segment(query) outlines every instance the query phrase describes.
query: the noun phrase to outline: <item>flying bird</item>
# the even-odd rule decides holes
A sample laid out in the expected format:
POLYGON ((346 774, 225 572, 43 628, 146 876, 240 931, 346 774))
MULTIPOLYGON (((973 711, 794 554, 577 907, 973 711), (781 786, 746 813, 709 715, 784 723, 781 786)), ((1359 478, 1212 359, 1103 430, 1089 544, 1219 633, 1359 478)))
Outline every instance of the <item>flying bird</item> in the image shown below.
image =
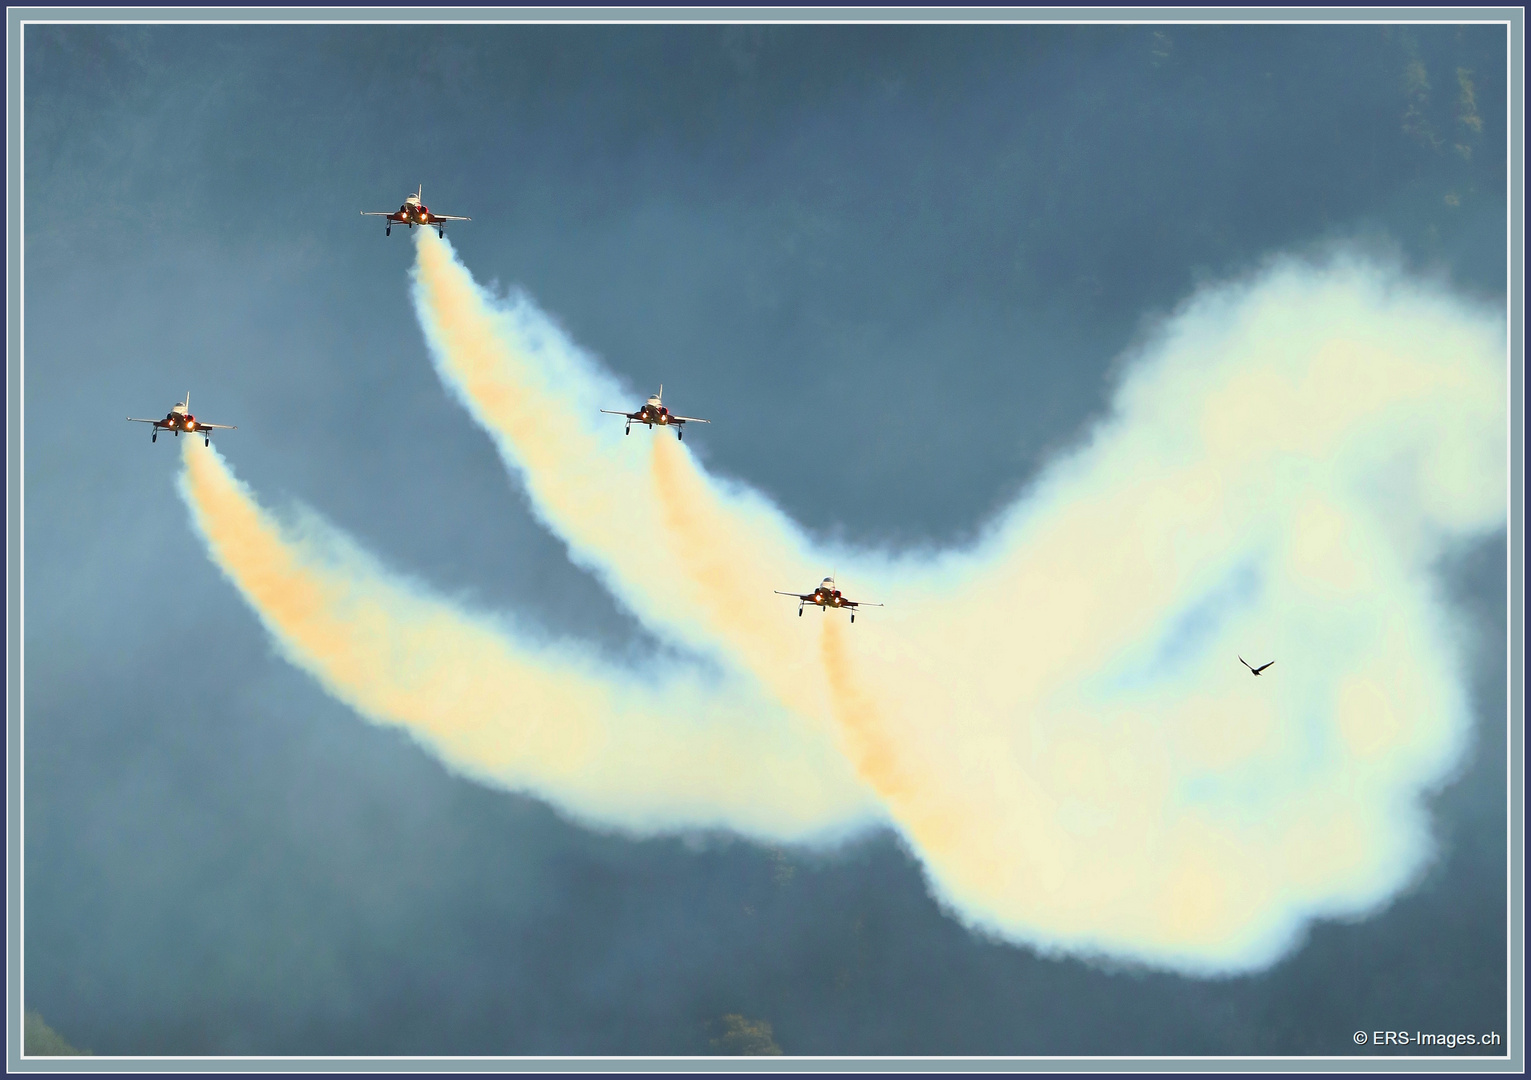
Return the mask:
POLYGON ((1242 656, 1239 656, 1240 661, 1251 670, 1252 674, 1257 677, 1261 675, 1261 673, 1274 664, 1275 661, 1269 662, 1257 668, 1252 666, 1248 662, 1243 660, 1242 656))

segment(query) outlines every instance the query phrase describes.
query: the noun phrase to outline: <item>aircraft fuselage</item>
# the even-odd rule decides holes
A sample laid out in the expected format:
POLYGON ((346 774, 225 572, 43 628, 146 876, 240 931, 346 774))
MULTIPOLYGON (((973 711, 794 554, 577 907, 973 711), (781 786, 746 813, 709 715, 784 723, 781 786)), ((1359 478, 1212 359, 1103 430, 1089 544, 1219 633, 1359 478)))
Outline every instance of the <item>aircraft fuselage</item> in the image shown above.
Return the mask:
POLYGON ((840 590, 832 590, 821 587, 807 598, 805 602, 814 604, 821 607, 833 607, 837 608, 846 606, 846 602, 840 590))
POLYGON ((423 203, 416 202, 411 199, 401 206, 398 211, 388 216, 388 220, 413 227, 417 225, 434 225, 446 219, 433 215, 423 203))
POLYGON ((172 431, 177 435, 183 430, 190 432, 199 430, 199 425, 194 415, 183 412, 171 411, 163 420, 155 421, 154 426, 160 429, 172 431))
POLYGON ((652 425, 657 424, 663 426, 668 425, 671 421, 671 415, 666 407, 652 402, 647 402, 636 412, 628 415, 631 421, 652 425))

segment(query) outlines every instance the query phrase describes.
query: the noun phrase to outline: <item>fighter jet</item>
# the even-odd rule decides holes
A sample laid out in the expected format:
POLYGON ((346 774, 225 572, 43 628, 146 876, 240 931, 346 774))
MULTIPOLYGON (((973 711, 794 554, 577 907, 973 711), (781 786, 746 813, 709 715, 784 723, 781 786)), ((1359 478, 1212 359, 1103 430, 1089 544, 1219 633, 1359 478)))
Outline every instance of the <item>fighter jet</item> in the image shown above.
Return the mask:
POLYGON ((1257 677, 1268 668, 1273 665, 1275 661, 1269 662, 1257 668, 1252 666, 1248 662, 1243 660, 1242 656, 1239 656, 1240 662, 1250 669, 1253 675, 1257 677))
POLYGON ((662 404, 662 392, 663 388, 662 383, 659 393, 648 398, 644 405, 634 412, 601 409, 602 413, 625 416, 628 422, 624 434, 630 434, 631 426, 634 422, 645 424, 652 428, 655 424, 675 427, 678 440, 683 438, 682 425, 688 422, 711 423, 706 419, 673 415, 662 404))
POLYGON ((457 216, 432 214, 422 201, 423 185, 416 192, 408 196, 397 212, 361 212, 362 216, 384 216, 388 223, 385 227, 385 236, 391 234, 391 225, 395 223, 408 225, 411 229, 416 225, 437 228, 438 236, 444 236, 444 223, 451 221, 468 221, 472 218, 457 216))
POLYGON ((831 608, 838 609, 848 609, 850 613, 850 621, 854 623, 856 609, 862 606, 880 607, 885 605, 853 601, 844 597, 831 576, 825 578, 815 590, 808 594, 799 594, 775 590, 776 594, 796 597, 800 601, 798 614, 801 616, 806 605, 813 604, 826 611, 831 608))
POLYGON ((142 422, 151 424, 151 443, 156 441, 159 430, 171 431, 177 438, 183 430, 189 433, 203 433, 205 445, 210 445, 209 429, 221 429, 234 430, 237 426, 207 423, 199 420, 189 411, 189 391, 184 401, 176 404, 163 420, 144 419, 127 417, 130 422, 142 422))

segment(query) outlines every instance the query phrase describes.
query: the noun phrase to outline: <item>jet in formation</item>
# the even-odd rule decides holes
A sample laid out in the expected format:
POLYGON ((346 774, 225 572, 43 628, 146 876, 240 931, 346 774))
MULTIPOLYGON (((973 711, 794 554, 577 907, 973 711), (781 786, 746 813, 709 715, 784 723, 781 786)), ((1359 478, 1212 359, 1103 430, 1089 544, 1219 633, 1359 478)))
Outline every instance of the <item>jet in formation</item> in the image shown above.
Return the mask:
POLYGON ((422 201, 423 185, 416 192, 408 196, 397 212, 361 212, 362 216, 383 216, 387 221, 385 228, 385 236, 391 234, 391 224, 407 225, 411 229, 417 225, 436 228, 439 236, 444 236, 445 223, 452 221, 468 221, 472 218, 458 216, 433 214, 422 201))
POLYGON ((189 410, 189 391, 184 401, 178 402, 164 418, 159 420, 127 417, 130 422, 151 423, 151 442, 157 441, 157 436, 160 430, 166 430, 178 437, 182 431, 203 434, 205 445, 210 445, 209 429, 220 429, 233 430, 238 426, 208 423, 198 420, 189 410))
POLYGON ((601 409, 602 413, 625 416, 628 421, 624 434, 629 434, 633 423, 647 424, 651 429, 655 424, 675 427, 678 440, 683 438, 683 425, 688 422, 711 423, 706 419, 673 415, 662 403, 662 384, 659 393, 648 398, 644 405, 635 412, 601 409))
POLYGON ((850 621, 854 623, 856 609, 862 606, 873 607, 883 607, 881 603, 874 604, 849 600, 835 585, 833 577, 826 577, 814 591, 808 594, 800 594, 775 590, 776 594, 791 596, 799 599, 799 616, 803 614, 804 607, 811 603, 824 610, 833 609, 847 609, 850 613, 850 621))
POLYGON ((1254 676, 1258 677, 1268 668, 1273 665, 1275 661, 1268 662, 1257 668, 1251 665, 1239 655, 1240 662, 1250 670, 1254 676))

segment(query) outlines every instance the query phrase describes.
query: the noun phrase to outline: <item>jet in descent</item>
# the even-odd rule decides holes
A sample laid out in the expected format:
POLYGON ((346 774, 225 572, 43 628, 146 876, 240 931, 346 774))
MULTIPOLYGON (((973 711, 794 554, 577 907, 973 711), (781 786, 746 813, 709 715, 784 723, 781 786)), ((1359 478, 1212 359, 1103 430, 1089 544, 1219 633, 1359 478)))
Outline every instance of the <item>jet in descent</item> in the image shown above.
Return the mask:
POLYGON ((451 221, 468 221, 472 218, 458 216, 433 214, 422 202, 423 184, 416 192, 408 196, 397 212, 361 212, 362 216, 384 216, 388 223, 385 227, 385 236, 391 234, 391 225, 396 223, 407 225, 412 229, 415 225, 437 228, 438 236, 443 236, 445 223, 451 221))
POLYGON ((1258 668, 1254 667, 1247 662, 1243 660, 1242 656, 1239 656, 1240 661, 1251 670, 1252 674, 1257 677, 1268 668, 1273 665, 1275 661, 1268 662, 1258 668))
POLYGON ((683 437, 682 425, 688 422, 711 423, 707 419, 679 416, 670 413, 668 409, 662 405, 662 384, 659 393, 648 398, 644 405, 634 412, 601 409, 602 413, 625 416, 628 422, 624 434, 630 434, 631 424, 635 422, 648 425, 651 429, 655 424, 675 427, 678 441, 683 437))
POLYGON ((862 606, 875 607, 883 607, 882 603, 874 604, 848 600, 836 586, 833 577, 826 577, 814 591, 808 594, 799 594, 774 590, 778 594, 799 598, 799 617, 807 604, 814 604, 826 611, 831 608, 838 609, 848 609, 850 613, 850 621, 854 623, 856 609, 862 606))
POLYGON ((189 411, 189 391, 184 401, 177 403, 164 419, 156 420, 127 417, 130 422, 142 422, 151 424, 151 442, 156 442, 159 430, 168 430, 178 437, 183 430, 189 433, 203 433, 205 445, 210 445, 209 429, 220 429, 233 430, 238 426, 207 423, 199 420, 189 411))

